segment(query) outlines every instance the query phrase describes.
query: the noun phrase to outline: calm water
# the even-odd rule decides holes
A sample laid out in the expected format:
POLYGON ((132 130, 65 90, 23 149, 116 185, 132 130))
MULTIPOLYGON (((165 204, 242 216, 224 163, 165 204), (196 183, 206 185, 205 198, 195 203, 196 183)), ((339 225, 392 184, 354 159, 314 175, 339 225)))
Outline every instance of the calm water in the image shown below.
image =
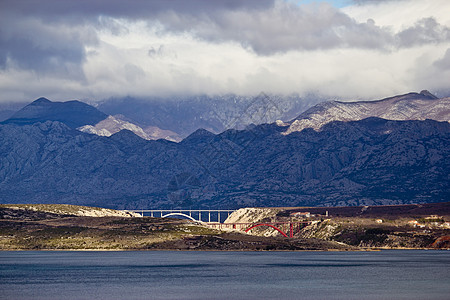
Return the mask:
POLYGON ((166 251, 144 252, 0 252, 0 299, 7 299, 450 299, 450 251, 393 251, 371 252, 186 252, 166 251))

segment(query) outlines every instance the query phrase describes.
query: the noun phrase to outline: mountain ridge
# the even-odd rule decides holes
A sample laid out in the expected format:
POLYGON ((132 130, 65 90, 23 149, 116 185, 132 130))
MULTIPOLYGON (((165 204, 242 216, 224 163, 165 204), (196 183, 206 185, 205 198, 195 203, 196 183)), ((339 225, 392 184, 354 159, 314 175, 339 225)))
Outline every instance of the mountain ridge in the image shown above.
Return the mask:
POLYGON ((73 100, 65 102, 54 102, 47 99, 48 98, 41 97, 27 105, 17 112, 13 114, 10 118, 2 122, 0 122, 5 124, 12 123, 20 125, 33 124, 37 122, 54 121, 62 122, 72 128, 76 128, 85 125, 92 125, 97 123, 106 118, 107 115, 93 107, 83 102, 77 100, 73 100))
POLYGON ((61 123, 51 121, 22 126, 11 124, 0 125, 0 191, 3 201, 20 204, 25 198, 31 203, 64 203, 90 205, 113 208, 144 208, 209 207, 235 208, 249 206, 324 206, 399 204, 441 202, 450 196, 449 180, 450 158, 450 123, 430 120, 420 121, 393 121, 376 118, 370 118, 359 121, 344 122, 338 121, 329 123, 319 132, 309 129, 282 136, 282 130, 274 124, 257 126, 251 130, 231 130, 215 135, 209 135, 204 139, 175 143, 162 140, 147 141, 128 131, 122 131, 109 137, 91 135, 74 130, 61 123), (170 182, 181 174, 190 174, 200 185, 169 189, 170 182))
POLYGON ((262 93, 255 96, 242 96, 233 94, 210 96, 204 95, 169 98, 165 99, 157 98, 119 98, 105 100, 98 104, 99 109, 111 115, 122 114, 133 120, 142 127, 154 126, 175 132, 183 139, 198 129, 203 128, 216 134, 231 128, 243 128, 252 123, 258 124, 274 122, 278 119, 292 119, 300 112, 322 99, 322 97, 309 95, 302 97, 295 95, 289 95, 285 96, 262 93))
POLYGON ((284 134, 289 134, 296 131, 300 131, 306 128, 312 128, 318 131, 325 124, 332 121, 352 121, 359 120, 370 117, 378 117, 390 120, 420 120, 431 119, 439 121, 450 121, 450 98, 438 98, 425 90, 419 93, 410 93, 386 98, 381 100, 348 102, 338 101, 330 101, 320 103, 310 108, 289 122, 289 127, 284 134))

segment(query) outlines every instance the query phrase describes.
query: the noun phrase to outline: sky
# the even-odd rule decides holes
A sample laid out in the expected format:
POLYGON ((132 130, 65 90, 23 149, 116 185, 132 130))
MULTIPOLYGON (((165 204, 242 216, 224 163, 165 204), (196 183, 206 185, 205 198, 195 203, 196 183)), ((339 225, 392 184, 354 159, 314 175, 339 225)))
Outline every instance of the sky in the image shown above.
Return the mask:
POLYGON ((261 92, 286 95, 295 94, 315 94, 341 100, 381 99, 388 96, 426 89, 441 96, 450 96, 450 0, 343 0, 325 1, 303 0, 230 0, 226 1, 194 0, 128 0, 0 0, 0 102, 30 101, 43 96, 56 101, 76 99, 94 101, 115 97, 171 97, 175 96, 236 94, 241 95, 256 95, 261 92))

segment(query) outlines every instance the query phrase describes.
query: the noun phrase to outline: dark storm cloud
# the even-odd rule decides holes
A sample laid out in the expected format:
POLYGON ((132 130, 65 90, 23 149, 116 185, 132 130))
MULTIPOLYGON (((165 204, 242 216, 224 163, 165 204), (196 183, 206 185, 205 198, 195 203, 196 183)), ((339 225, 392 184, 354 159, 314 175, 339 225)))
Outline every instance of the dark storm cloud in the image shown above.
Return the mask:
POLYGON ((245 47, 251 48, 258 54, 267 55, 294 50, 307 50, 328 49, 344 47, 383 49, 392 44, 394 37, 390 32, 375 25, 374 21, 370 20, 365 23, 358 23, 347 15, 330 5, 315 5, 299 7, 288 3, 279 2, 270 10, 263 10, 255 12, 239 11, 231 12, 217 16, 214 20, 206 17, 202 18, 181 17, 177 15, 169 14, 164 16, 166 28, 171 31, 184 30, 189 27, 191 32, 197 36, 210 41, 219 42, 230 40, 240 43, 245 47))
MULTIPOLYGON (((25 69, 30 69, 40 72, 53 72, 69 76, 80 73, 79 67, 86 59, 86 47, 97 43, 97 30, 106 29, 117 35, 126 35, 129 29, 114 20, 118 19, 147 21, 149 28, 158 24, 161 33, 187 33, 196 38, 215 43, 230 42, 237 43, 259 55, 273 55, 290 51, 311 51, 323 49, 350 48, 379 50, 383 51, 432 43, 446 42, 450 40, 450 29, 431 18, 422 19, 413 26, 398 33, 377 25, 375 21, 358 22, 340 10, 325 3, 300 6, 280 0, 236 0, 222 1, 200 0, 156 0, 152 1, 96 0, 85 1, 75 0, 25 0, 21 1, 0 1, 0 67, 4 69, 10 63, 25 69)), ((158 49, 149 49, 149 56, 157 54, 158 49)), ((366 0, 357 2, 366 3, 372 1, 366 0)))
POLYGON ((81 65, 86 57, 85 46, 97 44, 97 36, 96 29, 106 29, 113 33, 118 35, 127 33, 127 29, 115 22, 113 18, 121 18, 133 20, 139 19, 151 22, 159 21, 157 15, 172 11, 180 15, 194 15, 198 14, 213 15, 220 12, 236 10, 255 10, 264 8, 272 5, 274 0, 251 0, 247 1, 233 0, 224 1, 194 0, 189 1, 181 0, 134 1, 114 0, 92 0, 88 1, 72 0, 44 0, 40 1, 30 0, 14 1, 0 1, 0 68, 5 69, 8 64, 18 68, 34 70, 39 73, 47 73, 51 72, 58 76, 72 77, 81 75, 81 65))
POLYGON ((325 3, 314 5, 298 6, 294 4, 278 1, 269 9, 254 11, 243 10, 229 11, 212 16, 208 15, 202 15, 196 16, 179 14, 172 12, 165 13, 158 16, 167 31, 172 32, 188 32, 203 39, 214 42, 233 41, 251 49, 261 55, 270 55, 294 50, 303 50, 310 51, 323 49, 344 48, 351 48, 381 50, 390 50, 432 43, 449 42, 450 28, 440 24, 434 18, 425 18, 419 21, 413 26, 398 33, 393 32, 388 28, 378 26, 374 20, 370 19, 365 22, 359 23, 338 9, 325 3))
POLYGON ((212 13, 217 11, 230 10, 238 10, 247 9, 252 10, 266 8, 273 5, 274 0, 227 0, 223 1, 201 0, 128 0, 91 0, 87 1, 79 0, 43 0, 39 1, 33 0, 5 0, 0 5, 2 9, 18 13, 20 15, 26 15, 39 16, 49 18, 63 19, 69 16, 83 19, 91 17, 96 17, 100 15, 107 15, 112 17, 135 18, 145 18, 166 11, 174 11, 181 14, 193 14, 212 13))
POLYGON ((80 63, 85 59, 85 45, 92 45, 97 43, 97 38, 95 32, 91 29, 87 27, 70 27, 63 24, 56 26, 46 23, 41 20, 32 18, 18 18, 1 12, 0 17, 0 67, 5 68, 7 64, 11 64, 15 67, 34 70, 44 73, 50 72, 63 74, 76 75, 80 75, 80 63))
POLYGON ((450 28, 449 28, 438 23, 435 19, 430 17, 431 18, 424 18, 420 20, 413 26, 407 29, 400 32, 397 36, 399 40, 400 46, 411 47, 417 45, 427 44, 429 43, 450 42, 450 28))

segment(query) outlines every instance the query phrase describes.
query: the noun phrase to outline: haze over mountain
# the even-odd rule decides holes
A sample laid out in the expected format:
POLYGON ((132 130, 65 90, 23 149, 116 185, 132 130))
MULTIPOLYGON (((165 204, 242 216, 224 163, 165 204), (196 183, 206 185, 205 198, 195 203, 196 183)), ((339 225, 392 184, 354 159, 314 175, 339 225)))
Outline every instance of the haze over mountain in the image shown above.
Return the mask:
POLYGON ((18 102, 7 102, 5 103, 0 103, 0 122, 4 121, 8 119, 15 113, 21 109, 28 104, 28 102, 24 103, 18 102))
MULTIPOLYGON (((450 123, 431 120, 416 120, 394 121, 374 117, 356 121, 333 121, 321 126, 319 132, 311 128, 284 134, 291 125, 278 123, 249 126, 244 130, 231 129, 217 135, 202 128, 178 143, 163 140, 147 141, 125 129, 109 137, 86 134, 57 121, 38 122, 30 125, 20 121, 0 124, 0 191, 2 203, 67 203, 119 208, 140 208, 211 207, 234 208, 245 206, 360 205, 418 203, 448 201, 450 194, 450 123)), ((440 101, 422 93, 413 96, 431 98, 427 100, 416 99, 411 101, 440 101)))
POLYGON ((255 96, 241 96, 232 94, 217 96, 202 96, 140 99, 136 98, 125 98, 109 99, 98 104, 97 108, 106 113, 112 115, 120 114, 144 128, 148 126, 154 126, 174 132, 184 138, 198 129, 203 128, 215 133, 220 133, 228 129, 242 129, 251 124, 273 123, 278 119, 289 121, 301 112, 324 99, 313 95, 302 97, 295 95, 285 96, 260 93, 255 96))

